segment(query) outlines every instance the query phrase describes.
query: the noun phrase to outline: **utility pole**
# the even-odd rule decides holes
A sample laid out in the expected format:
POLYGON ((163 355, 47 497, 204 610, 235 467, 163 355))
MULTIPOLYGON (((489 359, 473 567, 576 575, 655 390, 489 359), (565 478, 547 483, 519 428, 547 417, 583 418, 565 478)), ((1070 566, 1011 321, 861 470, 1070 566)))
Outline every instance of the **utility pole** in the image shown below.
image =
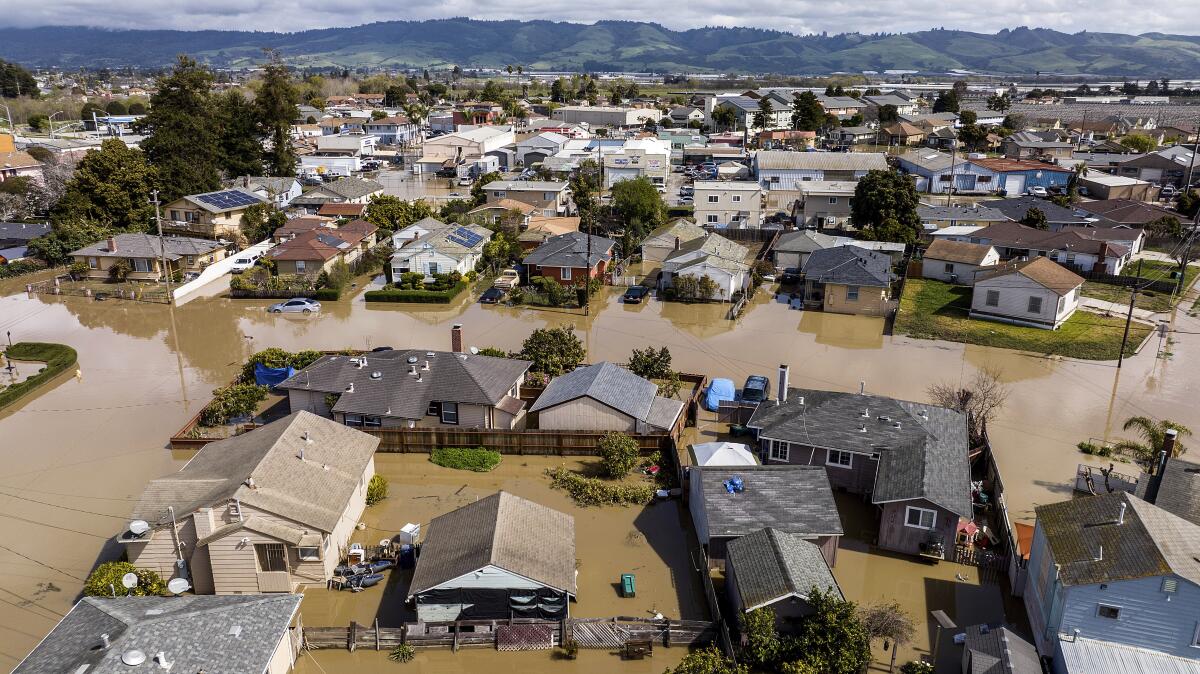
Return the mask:
POLYGON ((1186 193, 1190 192, 1197 155, 1200 155, 1200 116, 1195 123, 1196 139, 1193 148, 1193 153, 1189 163, 1186 180, 1183 190, 1186 193))
POLYGON ((1119 370, 1122 366, 1125 348, 1129 337, 1134 307, 1138 290, 1136 285, 1131 288, 1131 293, 1127 315, 1117 366, 1119 370))
POLYGON ((155 219, 160 248, 160 261, 163 277, 166 283, 167 294, 167 305, 173 305, 173 297, 171 287, 171 272, 168 266, 165 251, 165 243, 163 235, 161 220, 159 193, 157 189, 152 191, 152 202, 155 207, 155 219))
POLYGON ((952 152, 950 170, 950 179, 947 194, 946 205, 948 209, 951 205, 955 184, 954 177, 957 149, 957 139, 956 137, 952 139, 952 152))
POLYGON ((593 221, 596 213, 598 212, 603 193, 602 178, 602 156, 600 140, 598 138, 596 142, 597 152, 597 177, 596 200, 593 215, 589 220, 586 233, 586 252, 585 267, 586 265, 584 292, 584 302, 585 316, 590 316, 590 296, 592 244, 593 221))
POLYGON ((1185 289, 1184 286, 1187 268, 1193 246, 1200 231, 1200 209, 1198 209, 1196 215, 1193 220, 1191 232, 1188 235, 1180 261, 1176 289, 1176 293, 1182 295, 1185 289))

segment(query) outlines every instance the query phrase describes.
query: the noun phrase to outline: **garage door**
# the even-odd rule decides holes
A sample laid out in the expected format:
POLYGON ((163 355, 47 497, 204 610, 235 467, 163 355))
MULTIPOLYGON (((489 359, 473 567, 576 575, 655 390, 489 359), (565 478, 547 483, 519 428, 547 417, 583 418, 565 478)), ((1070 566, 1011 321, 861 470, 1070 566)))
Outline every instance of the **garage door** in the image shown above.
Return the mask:
POLYGON ((547 154, 543 152, 528 152, 524 158, 524 165, 527 167, 532 166, 535 164, 543 162, 547 158, 547 154))
POLYGON ((1024 191, 1025 183, 1025 175, 1010 175, 1006 177, 1005 187, 1006 192, 1009 197, 1021 195, 1024 191))

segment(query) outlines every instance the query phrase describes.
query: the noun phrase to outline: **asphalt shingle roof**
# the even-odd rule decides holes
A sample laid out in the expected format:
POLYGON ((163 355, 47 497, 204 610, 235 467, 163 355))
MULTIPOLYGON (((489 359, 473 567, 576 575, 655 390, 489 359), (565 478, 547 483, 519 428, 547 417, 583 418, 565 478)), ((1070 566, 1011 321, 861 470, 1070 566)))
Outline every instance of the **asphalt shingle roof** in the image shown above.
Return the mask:
POLYGON ((807 152, 770 150, 755 153, 755 164, 758 169, 775 170, 832 170, 853 171, 888 170, 887 162, 882 153, 807 152))
POLYGON ((710 537, 739 537, 767 527, 805 537, 843 535, 843 530, 825 468, 821 466, 771 465, 772 466, 691 467, 691 480, 699 480, 710 537), (728 493, 722 483, 734 475, 743 478, 744 492, 728 493))
POLYGON ((24 223, 0 222, 0 243, 10 243, 25 242, 46 234, 50 233, 51 227, 49 223, 24 223))
POLYGON ((1028 278, 1061 296, 1067 295, 1084 282, 1083 278, 1062 266, 1044 257, 1040 256, 999 265, 996 269, 979 274, 976 279, 976 284, 995 278, 1011 274, 1019 274, 1028 278))
POLYGON ((1006 627, 991 628, 981 625, 972 625, 965 629, 964 649, 971 651, 971 667, 962 674, 1042 674, 1042 668, 1035 647, 1006 627))
POLYGON ((940 238, 934 240, 924 254, 924 259, 945 261, 976 265, 981 265, 984 261, 989 252, 993 250, 991 246, 986 245, 955 241, 940 238))
POLYGON ((110 250, 107 239, 72 252, 72 256, 107 257, 138 258, 155 258, 160 256, 164 247, 166 259, 173 261, 185 256, 205 255, 223 247, 216 241, 196 238, 168 236, 163 238, 142 233, 122 233, 114 235, 115 249, 110 250))
POLYGON ((300 411, 249 432, 205 445, 179 472, 150 481, 134 508, 133 519, 142 519, 157 527, 169 524, 168 506, 173 506, 178 518, 202 508, 236 499, 251 506, 327 533, 332 532, 344 512, 379 444, 378 438, 305 411, 300 411), (253 477, 253 487, 246 484, 253 477))
POLYGON ((657 397, 657 385, 617 365, 606 362, 580 368, 552 380, 531 408, 532 413, 584 397, 588 397, 638 420, 648 423, 666 421, 666 424, 655 423, 658 427, 667 428, 672 426, 682 408, 683 402, 657 397))
POLYGON ((1118 491, 1036 507, 1037 526, 1042 529, 1059 571, 1060 578, 1066 586, 1085 585, 1166 575, 1172 573, 1200 585, 1200 526, 1123 491, 1118 491), (1119 523, 1122 505, 1125 506, 1123 523, 1119 523))
MULTIPOLYGON (((1200 464, 1173 457, 1168 460, 1161 477, 1161 481, 1154 504, 1192 523, 1200 525, 1200 464)), ((1150 482, 1151 478, 1139 480, 1139 491, 1150 482)))
POLYGON ((85 666, 87 674, 122 674, 135 670, 165 671, 153 659, 161 651, 174 672, 222 674, 266 671, 303 598, 292 594, 211 596, 84 598, 72 609, 14 671, 18 674, 66 674, 83 672, 85 666), (146 658, 146 663, 137 668, 122 663, 122 654, 132 650, 142 651, 146 658), (108 634, 112 645, 101 649, 100 634, 108 634))
POLYGON ((575 521, 572 516, 506 492, 502 491, 434 518, 428 527, 409 589, 410 597, 486 566, 492 565, 572 595, 576 593, 575 521))
POLYGON ((867 250, 857 246, 846 245, 829 248, 820 248, 811 252, 803 269, 805 279, 823 283, 877 287, 885 287, 890 285, 894 277, 891 271, 891 260, 887 255, 867 250))
POLYGON ((1030 196, 1017 197, 1000 199, 987 202, 987 207, 1001 212, 1009 219, 1018 222, 1025 218, 1028 211, 1033 208, 1041 210, 1049 223, 1087 225, 1088 221, 1085 217, 1078 215, 1074 210, 1060 206, 1048 200, 1030 196))
POLYGON ((873 395, 790 388, 787 403, 759 405, 747 425, 760 430, 760 437, 804 446, 880 455, 872 495, 872 503, 924 499, 963 517, 971 517, 969 445, 965 415, 947 408, 873 395))
POLYGON ((527 265, 554 267, 591 268, 600 262, 611 259, 611 250, 617 243, 613 240, 580 232, 569 232, 548 239, 521 261, 527 265), (588 236, 591 240, 591 257, 587 256, 588 236))
POLYGON ((341 394, 333 411, 408 419, 423 419, 431 402, 449 402, 493 406, 498 405, 532 365, 531 361, 439 351, 395 350, 363 355, 367 365, 360 367, 357 359, 338 355, 324 356, 276 387, 286 390, 306 390, 341 394), (355 388, 352 393, 344 392, 352 382, 355 388), (414 365, 418 375, 409 374, 414 365), (429 370, 422 369, 428 360, 429 370))
POLYGON ((732 541, 727 546, 727 564, 733 568, 737 588, 745 610, 752 610, 793 594, 805 598, 814 586, 822 591, 833 591, 838 598, 842 598, 842 594, 818 546, 798 536, 766 527, 732 541))

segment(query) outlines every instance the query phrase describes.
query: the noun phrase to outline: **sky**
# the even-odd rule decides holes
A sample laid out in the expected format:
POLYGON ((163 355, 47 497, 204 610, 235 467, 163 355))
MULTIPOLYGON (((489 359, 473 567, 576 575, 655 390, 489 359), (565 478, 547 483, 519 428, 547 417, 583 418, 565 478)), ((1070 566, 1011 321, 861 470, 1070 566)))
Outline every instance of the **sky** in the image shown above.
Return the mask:
POLYGON ((675 30, 708 26, 744 26, 776 29, 800 34, 824 32, 909 32, 939 27, 987 32, 1024 25, 1074 31, 1135 33, 1154 32, 1195 33, 1200 23, 1200 2, 1187 0, 1156 5, 1151 12, 1127 0, 995 0, 989 3, 914 2, 910 0, 758 0, 752 3, 732 3, 727 0, 684 0, 675 5, 659 0, 594 0, 584 3, 519 0, 441 0, 433 3, 420 0, 109 0, 58 0, 51 2, 0 0, 0 26, 86 25, 115 28, 224 29, 288 32, 312 28, 347 26, 387 20, 469 17, 477 19, 545 19, 588 23, 602 19, 657 22, 675 30))

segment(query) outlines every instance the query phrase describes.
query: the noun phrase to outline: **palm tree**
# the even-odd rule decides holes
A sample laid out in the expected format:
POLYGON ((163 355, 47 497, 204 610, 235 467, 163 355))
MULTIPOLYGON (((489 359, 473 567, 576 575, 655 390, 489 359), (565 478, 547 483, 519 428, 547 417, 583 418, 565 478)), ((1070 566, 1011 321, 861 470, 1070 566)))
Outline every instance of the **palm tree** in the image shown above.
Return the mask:
MULTIPOLYGON (((1188 427, 1169 420, 1158 421, 1146 416, 1136 416, 1128 418, 1124 423, 1123 429, 1127 431, 1133 429, 1144 441, 1122 440, 1114 444, 1113 450, 1134 455, 1140 463, 1149 464, 1154 462, 1158 452, 1163 448, 1168 430, 1175 430, 1178 436, 1191 436, 1192 432, 1188 427)), ((1172 457, 1177 457, 1183 454, 1186 450, 1182 443, 1177 441, 1172 452, 1172 457)))

